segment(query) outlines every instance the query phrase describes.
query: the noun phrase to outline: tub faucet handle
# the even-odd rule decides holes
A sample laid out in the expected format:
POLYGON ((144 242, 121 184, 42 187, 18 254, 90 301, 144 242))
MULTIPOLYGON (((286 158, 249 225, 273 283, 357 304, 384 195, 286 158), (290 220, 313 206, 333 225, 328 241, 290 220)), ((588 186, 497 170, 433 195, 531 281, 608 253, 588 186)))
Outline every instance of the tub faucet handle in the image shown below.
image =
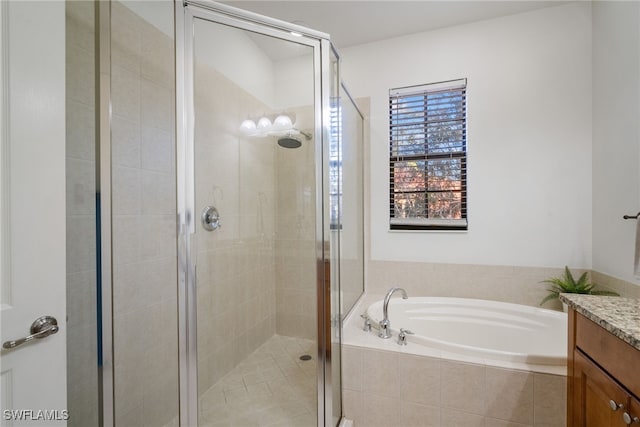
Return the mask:
POLYGON ((363 330, 363 331, 368 332, 370 332, 372 327, 371 321, 367 315, 365 314, 361 314, 360 316, 364 319, 363 330))
POLYGON ((402 346, 407 345, 407 335, 411 334, 415 334, 412 331, 401 328, 398 336, 398 340, 397 343, 402 346))

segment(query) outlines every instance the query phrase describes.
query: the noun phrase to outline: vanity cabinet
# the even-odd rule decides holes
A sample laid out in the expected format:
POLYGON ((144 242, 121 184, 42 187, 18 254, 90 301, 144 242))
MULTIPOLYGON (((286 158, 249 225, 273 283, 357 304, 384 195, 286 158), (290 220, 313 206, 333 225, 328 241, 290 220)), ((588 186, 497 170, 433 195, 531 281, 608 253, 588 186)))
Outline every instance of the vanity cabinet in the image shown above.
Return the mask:
POLYGON ((629 425, 640 427, 640 351, 612 334, 605 329, 574 310, 569 310, 569 338, 567 418, 569 427, 623 427, 629 425))

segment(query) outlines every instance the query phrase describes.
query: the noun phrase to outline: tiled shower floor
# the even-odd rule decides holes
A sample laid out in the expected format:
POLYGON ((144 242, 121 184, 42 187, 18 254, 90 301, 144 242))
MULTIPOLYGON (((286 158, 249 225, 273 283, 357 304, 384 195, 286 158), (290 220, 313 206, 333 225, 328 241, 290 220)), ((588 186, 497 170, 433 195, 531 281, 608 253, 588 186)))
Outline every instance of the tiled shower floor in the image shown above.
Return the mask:
POLYGON ((199 408, 199 426, 210 427, 239 427, 272 426, 311 427, 316 426, 317 407, 316 364, 317 351, 315 341, 275 335, 215 384, 200 397, 199 408), (304 354, 312 355, 312 360, 302 361, 298 358, 304 354))

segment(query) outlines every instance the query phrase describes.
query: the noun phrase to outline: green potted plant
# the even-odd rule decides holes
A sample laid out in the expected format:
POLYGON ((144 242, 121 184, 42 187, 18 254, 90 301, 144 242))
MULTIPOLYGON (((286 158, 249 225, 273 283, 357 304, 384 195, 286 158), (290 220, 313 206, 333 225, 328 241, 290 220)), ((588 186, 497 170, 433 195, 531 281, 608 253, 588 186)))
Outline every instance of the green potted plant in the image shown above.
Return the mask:
POLYGON ((552 285, 547 289, 550 293, 541 301, 540 305, 554 299, 558 299, 560 293, 573 293, 580 294, 601 295, 618 296, 619 294, 611 291, 595 289, 596 285, 588 282, 587 272, 584 272, 577 281, 574 278, 567 265, 565 268, 564 276, 551 278, 540 282, 552 285))

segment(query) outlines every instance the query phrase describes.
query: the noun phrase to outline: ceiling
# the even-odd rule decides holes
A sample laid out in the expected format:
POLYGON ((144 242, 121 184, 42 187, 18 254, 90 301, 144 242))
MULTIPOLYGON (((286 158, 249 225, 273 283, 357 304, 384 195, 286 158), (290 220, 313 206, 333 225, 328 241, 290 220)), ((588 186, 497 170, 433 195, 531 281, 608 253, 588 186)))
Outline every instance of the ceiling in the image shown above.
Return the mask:
POLYGON ((255 0, 251 1, 239 0, 230 0, 223 3, 260 14, 301 25, 330 34, 333 43, 338 49, 356 45, 421 32, 524 12, 545 7, 560 5, 567 1, 430 1, 426 0, 402 1, 378 1, 356 0, 352 1, 306 0, 289 1, 255 0))

